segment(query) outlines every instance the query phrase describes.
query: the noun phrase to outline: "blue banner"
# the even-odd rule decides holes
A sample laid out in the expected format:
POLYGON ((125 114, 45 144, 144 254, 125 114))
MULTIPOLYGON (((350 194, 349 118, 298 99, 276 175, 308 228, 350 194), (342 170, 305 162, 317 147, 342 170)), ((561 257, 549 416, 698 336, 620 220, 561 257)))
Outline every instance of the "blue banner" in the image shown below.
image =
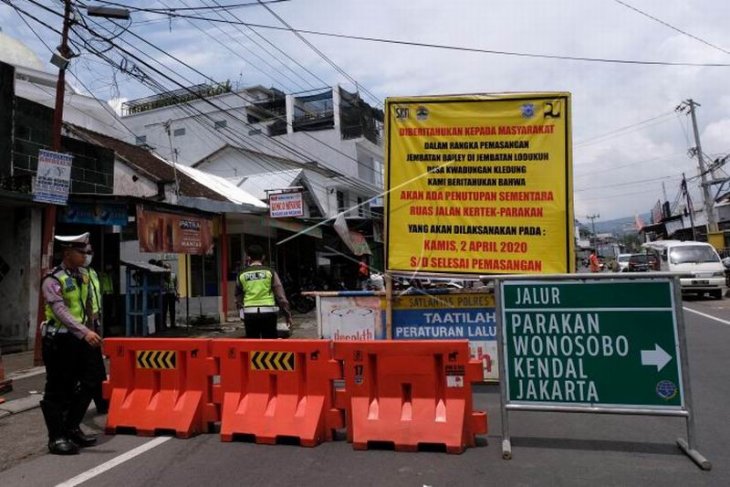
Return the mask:
POLYGON ((393 310, 393 326, 392 333, 393 339, 412 339, 416 340, 441 339, 466 339, 476 341, 496 341, 496 312, 494 308, 450 308, 432 309, 423 309, 393 310))
POLYGON ((128 212, 126 204, 122 203, 71 203, 66 207, 59 210, 59 221, 66 223, 115 226, 125 226, 128 222, 128 212))

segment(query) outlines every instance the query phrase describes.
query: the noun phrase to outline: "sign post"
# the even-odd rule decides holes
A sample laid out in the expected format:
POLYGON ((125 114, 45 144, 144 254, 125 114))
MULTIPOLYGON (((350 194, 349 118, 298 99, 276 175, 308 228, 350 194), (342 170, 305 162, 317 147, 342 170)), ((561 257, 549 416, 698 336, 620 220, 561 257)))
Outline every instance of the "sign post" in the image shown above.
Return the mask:
POLYGON ((573 275, 499 279, 497 289, 498 315, 501 321, 498 331, 502 384, 503 458, 511 459, 509 411, 535 411, 599 413, 685 417, 687 424, 687 440, 677 439, 679 447, 702 468, 708 470, 712 466, 695 448, 691 399, 680 289, 675 277, 656 275, 649 277, 594 277, 580 279, 573 275))

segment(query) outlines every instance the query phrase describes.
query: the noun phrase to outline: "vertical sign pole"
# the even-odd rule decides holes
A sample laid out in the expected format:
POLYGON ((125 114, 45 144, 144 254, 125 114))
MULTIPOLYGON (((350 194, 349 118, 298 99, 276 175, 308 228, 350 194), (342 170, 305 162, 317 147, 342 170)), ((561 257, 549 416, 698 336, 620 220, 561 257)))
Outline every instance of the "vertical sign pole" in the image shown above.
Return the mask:
POLYGON ((386 272, 384 276, 385 277, 386 293, 386 324, 386 339, 391 340, 392 338, 392 311, 393 289, 393 282, 391 273, 386 272))
POLYGON ((712 466, 710 462, 700 453, 695 449, 696 441, 695 434, 694 411, 692 403, 692 398, 689 371, 689 363, 687 349, 685 328, 684 313, 681 303, 682 303, 681 288, 679 278, 675 277, 672 283, 675 310, 675 314, 677 321, 677 329, 679 344, 679 355, 681 359, 683 393, 685 402, 684 407, 688 414, 686 417, 687 435, 686 441, 682 438, 677 438, 677 443, 681 450, 688 456, 703 470, 711 470, 712 466))
POLYGON ((501 282, 498 278, 495 282, 495 311, 497 323, 497 342, 499 366, 500 390, 501 415, 502 429, 502 457, 506 460, 512 460, 512 455, 511 442, 509 426, 509 413, 506 407, 507 399, 507 384, 508 378, 506 372, 505 354, 504 350, 507 344, 503 343, 504 335, 502 327, 504 326, 503 317, 503 310, 501 282))

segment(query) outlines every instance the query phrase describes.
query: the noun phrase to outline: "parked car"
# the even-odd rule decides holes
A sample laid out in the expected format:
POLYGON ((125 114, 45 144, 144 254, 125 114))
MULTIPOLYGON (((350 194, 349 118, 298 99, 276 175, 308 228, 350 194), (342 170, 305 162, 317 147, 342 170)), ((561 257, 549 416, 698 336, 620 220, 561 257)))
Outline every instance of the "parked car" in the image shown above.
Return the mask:
POLYGON ((725 268, 715 248, 706 242, 667 240, 644 243, 643 247, 658 259, 661 271, 665 271, 681 273, 680 280, 682 293, 692 293, 701 295, 706 293, 717 299, 722 299, 725 288, 725 268))
POLYGON ((631 254, 627 264, 627 272, 645 272, 658 270, 659 266, 657 259, 653 254, 643 253, 641 254, 631 254))
POLYGON ((616 259, 619 266, 618 272, 624 272, 628 271, 629 258, 630 258, 632 254, 619 254, 616 259))

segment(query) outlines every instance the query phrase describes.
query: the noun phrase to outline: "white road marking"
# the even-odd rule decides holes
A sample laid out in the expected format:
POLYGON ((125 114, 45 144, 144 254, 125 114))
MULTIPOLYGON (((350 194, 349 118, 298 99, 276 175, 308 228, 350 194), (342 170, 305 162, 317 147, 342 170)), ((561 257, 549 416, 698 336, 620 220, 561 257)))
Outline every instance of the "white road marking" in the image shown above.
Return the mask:
POLYGON ((172 437, 158 437, 108 461, 55 486, 58 487, 74 487, 103 473, 125 462, 150 450, 172 439, 172 437))
POLYGON ((686 311, 688 311, 718 322, 726 325, 730 325, 730 321, 724 320, 711 315, 693 309, 686 306, 682 308, 686 311))

